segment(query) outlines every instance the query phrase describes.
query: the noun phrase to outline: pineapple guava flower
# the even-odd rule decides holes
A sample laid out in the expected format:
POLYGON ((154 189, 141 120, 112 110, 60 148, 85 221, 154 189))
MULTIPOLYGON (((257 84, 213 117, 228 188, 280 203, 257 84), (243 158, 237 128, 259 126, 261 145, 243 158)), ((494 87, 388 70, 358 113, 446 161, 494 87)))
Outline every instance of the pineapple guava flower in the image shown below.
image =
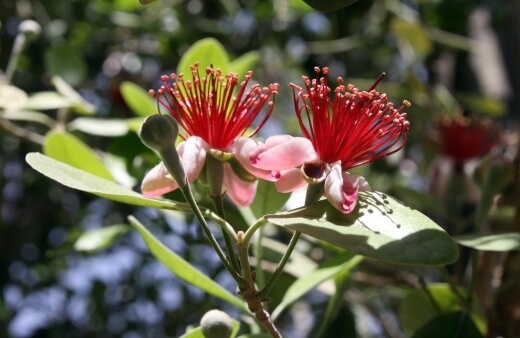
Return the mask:
MULTIPOLYGON (((223 162, 223 174, 222 183, 232 201, 239 206, 248 206, 252 201, 256 191, 256 177, 273 180, 270 172, 253 167, 250 163, 248 157, 249 152, 256 147, 257 142, 249 138, 257 132, 270 116, 273 108, 273 101, 278 89, 278 84, 272 84, 263 88, 256 84, 247 87, 253 73, 249 71, 243 81, 239 82, 237 74, 231 73, 225 75, 218 69, 206 68, 204 77, 199 76, 198 63, 191 67, 192 80, 185 80, 183 74, 162 75, 161 79, 163 84, 156 92, 151 89, 150 94, 156 97, 158 104, 166 109, 182 128, 180 135, 184 140, 177 147, 188 181, 193 182, 201 173, 208 156, 213 156, 223 162), (261 117, 256 127, 248 133, 249 128, 260 115, 261 117), (247 138, 242 136, 248 132, 247 138)), ((145 196, 157 196, 179 188, 161 161, 143 178, 142 191, 145 196)))
MULTIPOLYGON (((368 91, 361 91, 350 84, 345 86, 341 77, 337 79, 339 84, 332 93, 326 78, 313 79, 303 76, 305 88, 292 84, 295 110, 304 138, 281 135, 270 137, 250 154, 251 164, 257 168, 279 173, 279 179, 275 184, 280 192, 289 192, 307 183, 315 184, 324 182, 324 194, 332 205, 343 213, 350 213, 356 207, 358 191, 371 190, 364 177, 348 173, 349 169, 365 164, 390 155, 402 149, 406 143, 409 124, 402 110, 411 104, 405 100, 402 106, 396 109, 392 103, 388 101, 386 94, 374 90, 383 75, 381 75, 368 91)), ((315 67, 315 72, 327 76, 328 68, 315 67)))

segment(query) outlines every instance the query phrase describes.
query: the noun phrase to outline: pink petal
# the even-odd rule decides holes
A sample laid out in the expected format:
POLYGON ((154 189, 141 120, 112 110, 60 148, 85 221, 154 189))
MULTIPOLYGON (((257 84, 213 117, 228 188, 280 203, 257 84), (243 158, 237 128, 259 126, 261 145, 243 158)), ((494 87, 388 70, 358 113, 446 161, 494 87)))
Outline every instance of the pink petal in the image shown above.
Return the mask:
POLYGON ((300 166, 305 162, 316 160, 319 158, 310 140, 300 137, 294 137, 287 135, 279 135, 268 138, 264 144, 259 144, 259 146, 250 153, 249 158, 252 165, 260 169, 277 171, 284 170, 300 166))
POLYGON ((332 205, 343 213, 347 214, 353 211, 357 204, 358 191, 367 191, 371 189, 365 179, 361 176, 342 172, 340 162, 336 162, 333 166, 325 181, 325 195, 332 205))
POLYGON ((229 197, 238 207, 245 207, 250 205, 254 199, 257 185, 257 181, 253 182, 246 182, 237 177, 229 164, 225 163, 224 166, 224 181, 223 183, 229 197))
POLYGON ((177 183, 170 177, 168 172, 166 168, 162 162, 161 162, 150 170, 145 176, 142 182, 141 187, 142 192, 144 196, 150 197, 154 197, 159 196, 178 188, 177 183))
POLYGON ((249 172, 256 177, 269 181, 276 181, 279 175, 278 172, 274 172, 269 170, 265 170, 259 169, 253 166, 250 161, 249 158, 250 153, 259 146, 262 144, 250 138, 239 137, 229 148, 229 150, 234 153, 235 157, 242 166, 249 172))
POLYGON ((276 190, 280 192, 285 193, 291 192, 303 186, 307 183, 303 178, 300 168, 293 168, 291 169, 285 170, 281 172, 280 177, 275 183, 276 190))
MULTIPOLYGON (((188 182, 191 183, 199 176, 205 161, 206 151, 209 147, 201 138, 193 136, 178 145, 177 149, 187 176, 188 182)), ((144 195, 150 197, 159 196, 178 188, 178 184, 170 175, 163 163, 161 162, 146 174, 141 185, 141 189, 144 195)))
POLYGON ((190 136, 187 140, 182 142, 178 145, 177 150, 181 159, 189 183, 193 183, 199 175, 203 168, 205 161, 206 151, 210 149, 209 145, 202 139, 197 136, 190 136))

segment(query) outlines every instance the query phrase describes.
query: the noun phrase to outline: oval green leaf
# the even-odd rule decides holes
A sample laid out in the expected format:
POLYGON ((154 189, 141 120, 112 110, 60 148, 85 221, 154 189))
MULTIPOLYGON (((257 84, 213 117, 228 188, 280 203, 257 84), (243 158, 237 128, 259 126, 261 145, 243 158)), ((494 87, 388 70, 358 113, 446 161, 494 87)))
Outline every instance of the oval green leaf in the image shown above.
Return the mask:
POLYGON ((455 236, 454 239, 460 245, 483 251, 494 251, 499 252, 516 251, 520 251, 520 233, 516 232, 511 232, 507 233, 476 234, 474 234, 455 236))
POLYGON ((109 137, 115 137, 125 135, 129 130, 129 122, 124 119, 110 119, 88 118, 77 118, 68 124, 69 130, 77 130, 93 135, 109 137))
POLYGON ((221 43, 217 40, 213 38, 205 38, 196 42, 184 53, 179 62, 177 69, 177 74, 183 73, 189 79, 191 79, 191 73, 190 66, 197 62, 201 65, 199 69, 203 72, 204 69, 212 65, 215 68, 220 68, 223 73, 227 73, 229 70, 229 56, 221 43))
POLYGON ((113 225, 96 229, 90 230, 85 232, 75 241, 74 245, 74 249, 78 251, 93 252, 105 249, 111 246, 118 238, 129 230, 129 226, 120 224, 121 225, 113 225))
POLYGON ((58 92, 64 97, 67 98, 73 102, 75 111, 81 114, 87 115, 91 115, 95 113, 95 106, 94 106, 88 102, 76 91, 66 82, 62 78, 58 76, 53 76, 52 79, 53 84, 58 92))
POLYGON ((469 315, 467 313, 460 311, 448 313, 439 315, 431 320, 417 331, 415 333, 411 338, 437 338, 441 337, 446 338, 481 338, 483 337, 469 315))
POLYGON ((329 205, 328 201, 324 200, 306 207, 278 214, 265 216, 271 223, 297 231, 367 257, 389 262, 401 264, 426 265, 441 265, 448 264, 456 260, 458 256, 458 250, 455 243, 448 234, 429 218, 416 210, 409 208, 396 199, 380 192, 361 192, 359 196, 358 208, 351 214, 345 216, 329 205))
POLYGON ((204 291, 237 307, 246 313, 250 313, 242 300, 225 289, 220 285, 199 271, 177 254, 166 247, 156 238, 134 217, 130 216, 128 219, 133 227, 137 230, 149 248, 152 254, 172 272, 176 276, 189 284, 198 288, 204 291))
POLYGON ((125 101, 132 111, 138 116, 146 117, 147 116, 158 113, 158 108, 156 103, 154 99, 145 90, 134 83, 126 81, 120 85, 121 96, 122 95, 125 101))
POLYGON ((84 143, 79 139, 73 135, 65 132, 51 131, 46 135, 45 142, 43 146, 43 150, 44 154, 54 159, 90 173, 99 177, 114 181, 114 179, 97 155, 84 143))
POLYGON ((191 210, 186 204, 179 203, 175 203, 171 201, 148 198, 140 194, 113 182, 99 177, 73 167, 67 164, 58 161, 39 153, 29 153, 26 157, 27 163, 34 169, 44 175, 70 188, 90 193, 111 200, 128 204, 146 207, 151 207, 186 211, 191 210))

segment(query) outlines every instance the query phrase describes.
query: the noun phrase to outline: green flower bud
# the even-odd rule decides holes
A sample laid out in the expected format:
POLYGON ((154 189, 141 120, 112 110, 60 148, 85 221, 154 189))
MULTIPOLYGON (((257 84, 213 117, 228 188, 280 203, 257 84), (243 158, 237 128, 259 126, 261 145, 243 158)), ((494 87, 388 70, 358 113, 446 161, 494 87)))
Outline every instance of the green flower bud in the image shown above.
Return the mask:
POLYGON ((202 318, 200 324, 203 334, 205 338, 230 338, 233 330, 233 323, 231 318, 225 312, 218 310, 214 309, 207 312, 202 318))
POLYGON ((155 114, 146 118, 141 127, 139 134, 142 142, 148 147, 159 152, 167 151, 173 147, 179 132, 178 124, 173 117, 169 115, 155 114))
POLYGON ((20 23, 19 27, 19 32, 24 35, 29 39, 34 39, 38 37, 41 33, 41 27, 36 21, 32 20, 25 20, 20 23))

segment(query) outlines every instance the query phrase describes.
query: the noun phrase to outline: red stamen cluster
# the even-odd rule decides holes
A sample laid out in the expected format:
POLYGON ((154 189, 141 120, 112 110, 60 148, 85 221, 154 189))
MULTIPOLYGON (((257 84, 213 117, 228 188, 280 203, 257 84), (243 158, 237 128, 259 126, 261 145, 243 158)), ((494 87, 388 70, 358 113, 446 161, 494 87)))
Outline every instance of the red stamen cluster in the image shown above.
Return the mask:
MULTIPOLYGON (((386 94, 381 94, 374 89, 384 75, 383 73, 368 91, 360 91, 351 84, 344 86, 342 77, 338 77, 338 85, 330 98, 331 90, 325 77, 312 80, 304 76, 305 90, 294 84, 290 84, 293 88, 294 104, 301 129, 303 133, 313 144, 322 161, 333 163, 340 160, 342 164, 342 169, 346 170, 391 155, 404 147, 407 140, 407 133, 410 124, 402 110, 411 104, 406 100, 401 107, 395 109, 393 103, 388 101, 386 94)), ((314 71, 318 74, 328 75, 328 68, 315 67, 314 71)))
POLYGON ((453 118, 445 118, 437 123, 437 128, 440 134, 439 146, 442 153, 452 158, 457 162, 462 163, 470 159, 480 157, 490 152, 491 149, 501 143, 501 138, 498 125, 494 124, 491 120, 471 118, 467 117, 458 116, 453 118))
POLYGON ((190 136, 198 136, 205 140, 212 148, 224 150, 228 147, 239 137, 243 135, 262 111, 263 105, 268 104, 264 115, 256 127, 247 137, 253 136, 269 118, 273 108, 274 98, 278 90, 278 84, 271 84, 267 87, 262 88, 257 83, 247 88, 252 75, 251 70, 247 73, 244 80, 239 83, 237 74, 231 73, 223 75, 220 69, 206 68, 206 77, 200 78, 198 68, 199 64, 197 63, 191 67, 192 80, 184 80, 183 74, 162 75, 161 79, 163 84, 157 92, 150 90, 150 94, 157 97, 158 104, 166 108, 184 130, 187 135, 180 135, 185 139, 190 136))

